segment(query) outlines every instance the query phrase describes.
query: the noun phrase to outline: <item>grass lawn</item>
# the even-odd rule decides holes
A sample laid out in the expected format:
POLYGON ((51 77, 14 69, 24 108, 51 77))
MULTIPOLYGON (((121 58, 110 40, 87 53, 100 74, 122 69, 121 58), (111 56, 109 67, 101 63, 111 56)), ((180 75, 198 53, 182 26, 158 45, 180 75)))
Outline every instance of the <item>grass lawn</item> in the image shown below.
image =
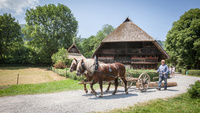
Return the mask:
POLYGON ((115 109, 111 111, 108 112, 113 113, 147 113, 199 113, 200 109, 200 99, 193 99, 189 97, 187 93, 186 93, 179 95, 176 97, 164 99, 160 99, 152 100, 147 102, 141 103, 138 104, 127 108, 121 109, 115 109))
MULTIPOLYGON (((36 68, 34 67, 0 67, 0 96, 22 95, 31 94, 35 94, 48 93, 64 91, 72 90, 83 89, 83 85, 78 84, 79 81, 77 80, 67 79, 64 77, 58 75, 57 73, 59 72, 59 74, 66 74, 66 69, 56 69, 56 73, 50 70, 46 70, 48 69, 44 67, 41 68, 41 67, 36 68), (19 85, 16 85, 17 81, 17 76, 19 72, 19 85)), ((99 88, 99 85, 95 83, 94 88, 99 88)), ((90 89, 89 85, 88 84, 87 87, 89 91, 90 89)))
MULTIPOLYGON (((66 79, 66 80, 55 81, 47 83, 33 84, 26 84, 16 85, 12 85, 9 87, 4 89, 0 89, 0 96, 4 96, 19 95, 35 94, 48 93, 64 91, 74 90, 83 89, 83 85, 78 84, 78 82, 81 82, 79 81, 70 79, 66 79)), ((99 86, 100 85, 96 84, 95 83, 94 88, 99 88, 99 86)), ((89 85, 87 85, 88 90, 90 90, 89 85)))
POLYGON ((19 73, 19 84, 29 84, 42 83, 56 81, 65 79, 65 77, 62 77, 57 74, 54 72, 50 70, 46 70, 48 69, 44 67, 12 67, 0 67, 0 86, 9 85, 13 85, 17 84, 17 76, 19 73))

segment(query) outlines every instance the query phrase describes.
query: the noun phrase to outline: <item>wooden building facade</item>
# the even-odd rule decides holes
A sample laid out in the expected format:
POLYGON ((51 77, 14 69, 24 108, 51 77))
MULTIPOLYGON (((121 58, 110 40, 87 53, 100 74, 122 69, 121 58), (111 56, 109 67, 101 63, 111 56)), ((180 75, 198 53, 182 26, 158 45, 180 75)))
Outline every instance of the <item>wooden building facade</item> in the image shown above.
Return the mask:
POLYGON ((93 54, 92 57, 97 56, 100 62, 101 61, 106 63, 110 63, 119 62, 125 64, 126 68, 143 69, 156 69, 157 67, 158 62, 159 62, 163 59, 167 59, 170 57, 169 56, 163 48, 159 45, 157 41, 150 36, 148 34, 135 24, 128 18, 126 18, 126 20, 117 28, 105 38, 103 40, 97 49, 93 54))

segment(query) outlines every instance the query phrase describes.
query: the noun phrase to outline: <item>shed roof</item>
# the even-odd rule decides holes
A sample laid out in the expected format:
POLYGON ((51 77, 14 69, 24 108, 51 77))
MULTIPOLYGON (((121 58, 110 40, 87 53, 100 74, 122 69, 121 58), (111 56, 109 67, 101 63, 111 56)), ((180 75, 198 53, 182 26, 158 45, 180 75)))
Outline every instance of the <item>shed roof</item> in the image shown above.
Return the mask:
POLYGON ((67 51, 68 51, 68 59, 73 59, 74 58, 79 60, 80 59, 86 59, 81 53, 79 49, 78 48, 74 42, 69 48, 67 51), (74 48, 79 52, 77 53, 73 53, 69 51, 73 48, 74 48))
POLYGON ((80 51, 74 42, 68 49, 67 51, 70 53, 70 51, 73 47, 77 49, 75 50, 77 50, 80 55, 81 53, 80 51))

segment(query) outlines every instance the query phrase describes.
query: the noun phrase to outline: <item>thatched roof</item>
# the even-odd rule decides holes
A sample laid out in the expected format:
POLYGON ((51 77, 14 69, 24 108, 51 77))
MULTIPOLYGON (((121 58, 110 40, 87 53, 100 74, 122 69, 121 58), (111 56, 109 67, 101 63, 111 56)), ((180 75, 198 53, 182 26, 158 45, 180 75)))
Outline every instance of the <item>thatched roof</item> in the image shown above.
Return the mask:
POLYGON ((81 53, 79 49, 78 48, 74 42, 69 48, 67 51, 68 51, 68 59, 72 59, 75 58, 79 60, 80 59, 86 59, 81 53))
POLYGON ((155 39, 154 39, 150 36, 144 31, 134 23, 133 24, 132 20, 127 17, 125 21, 119 26, 111 33, 105 38, 104 38, 102 42, 127 42, 142 41, 155 41, 155 39))

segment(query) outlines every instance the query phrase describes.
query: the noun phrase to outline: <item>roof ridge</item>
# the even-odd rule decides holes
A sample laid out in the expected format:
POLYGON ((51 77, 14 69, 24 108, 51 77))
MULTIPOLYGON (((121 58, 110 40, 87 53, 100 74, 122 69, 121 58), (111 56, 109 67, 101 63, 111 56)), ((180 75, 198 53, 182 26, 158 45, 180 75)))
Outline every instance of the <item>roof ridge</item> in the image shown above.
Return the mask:
POLYGON ((106 37, 101 41, 104 42, 124 42, 128 41, 126 42, 142 41, 152 41, 156 40, 152 37, 142 29, 138 26, 137 26, 128 16, 122 24, 121 24, 112 32, 106 37))
POLYGON ((75 47, 78 51, 81 55, 82 54, 76 45, 75 42, 68 48, 67 52, 68 51, 69 52, 74 45, 75 47))
POLYGON ((133 22, 128 16, 123 23, 128 22, 133 22))

